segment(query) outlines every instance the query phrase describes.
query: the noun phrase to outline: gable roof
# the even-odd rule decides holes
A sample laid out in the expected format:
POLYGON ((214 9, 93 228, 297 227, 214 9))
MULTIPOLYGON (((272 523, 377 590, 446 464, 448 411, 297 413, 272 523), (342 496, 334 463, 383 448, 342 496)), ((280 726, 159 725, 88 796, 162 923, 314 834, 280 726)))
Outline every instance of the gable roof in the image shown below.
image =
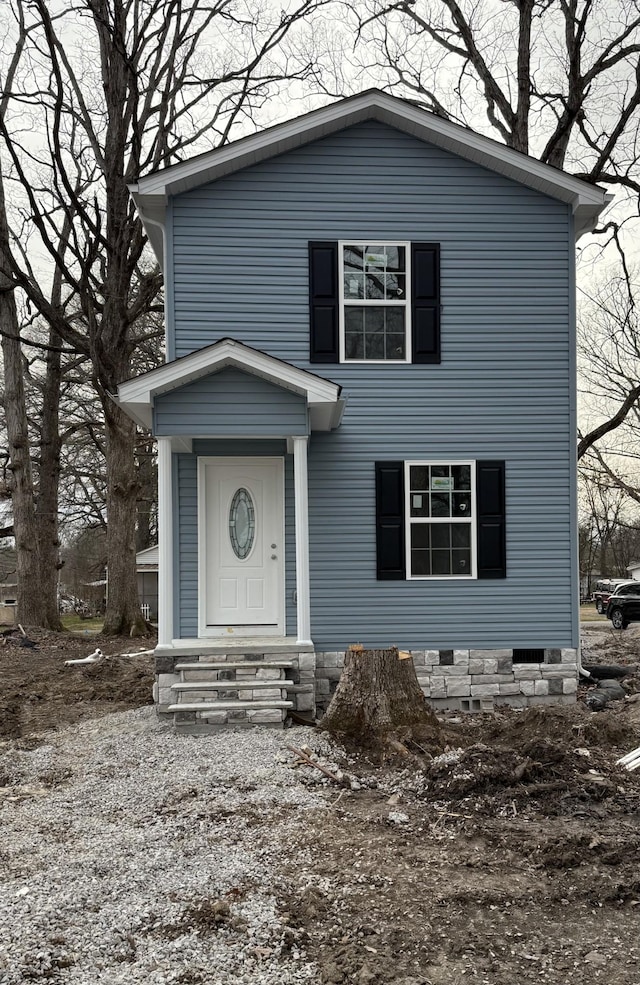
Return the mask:
POLYGON ((136 566, 138 569, 143 568, 149 568, 157 570, 159 562, 159 545, 153 545, 136 553, 136 566))
POLYGON ((340 399, 341 386, 230 338, 229 337, 160 366, 142 375, 118 385, 117 401, 127 415, 144 427, 151 429, 155 398, 202 377, 219 371, 230 366, 262 378, 292 392, 305 396, 309 409, 312 430, 331 430, 339 426, 344 408, 344 400, 340 399))
POLYGON ((610 199, 605 190, 561 171, 489 138, 418 107, 414 104, 376 89, 372 89, 358 95, 342 99, 327 106, 140 178, 138 182, 129 186, 158 259, 163 263, 163 236, 166 206, 170 196, 177 195, 364 121, 376 120, 448 151, 570 205, 576 221, 576 237, 593 228, 599 214, 610 199))

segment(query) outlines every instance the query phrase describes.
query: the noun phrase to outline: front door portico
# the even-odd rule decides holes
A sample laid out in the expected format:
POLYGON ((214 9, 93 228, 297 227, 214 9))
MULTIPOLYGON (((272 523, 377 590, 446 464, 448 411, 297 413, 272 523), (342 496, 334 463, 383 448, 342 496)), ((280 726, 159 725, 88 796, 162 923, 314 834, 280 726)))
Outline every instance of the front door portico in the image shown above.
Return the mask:
POLYGON ((285 635, 284 460, 280 458, 233 456, 234 443, 284 440, 293 461, 293 497, 285 506, 295 525, 295 590, 288 594, 289 604, 295 606, 296 645, 311 646, 311 627, 307 447, 312 431, 328 432, 340 427, 345 404, 339 385, 227 337, 118 386, 118 403, 136 423, 152 429, 158 445, 159 647, 198 647, 193 632, 215 647, 214 639, 254 640, 285 635), (198 462, 197 580, 193 569, 195 524, 182 520, 181 501, 191 510, 193 486, 183 486, 178 461, 190 458, 198 462), (228 443, 230 455, 198 456, 193 447, 196 440, 228 443))

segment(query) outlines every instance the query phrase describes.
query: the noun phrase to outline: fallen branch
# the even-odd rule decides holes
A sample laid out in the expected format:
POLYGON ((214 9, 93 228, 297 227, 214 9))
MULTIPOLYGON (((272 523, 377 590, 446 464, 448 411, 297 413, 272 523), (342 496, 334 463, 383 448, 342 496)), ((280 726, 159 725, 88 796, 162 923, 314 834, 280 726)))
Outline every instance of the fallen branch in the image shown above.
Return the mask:
POLYGON ((301 760, 307 764, 317 769, 330 779, 342 786, 350 786, 350 780, 345 776, 340 777, 314 760, 301 750, 291 746, 287 746, 287 749, 295 754, 301 760))
POLYGON ((529 796, 535 796, 542 793, 547 793, 563 791, 569 789, 569 783, 564 780, 558 780, 554 781, 550 781, 533 783, 526 785, 522 788, 524 793, 529 796))

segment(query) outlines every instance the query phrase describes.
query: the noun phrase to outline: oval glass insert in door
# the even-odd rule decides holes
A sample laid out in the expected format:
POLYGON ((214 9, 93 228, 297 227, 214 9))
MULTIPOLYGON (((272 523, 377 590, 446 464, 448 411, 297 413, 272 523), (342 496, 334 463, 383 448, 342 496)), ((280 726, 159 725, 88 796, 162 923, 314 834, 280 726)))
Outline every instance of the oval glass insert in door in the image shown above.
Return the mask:
POLYGON ((229 514, 229 534, 232 548, 237 558, 242 560, 248 557, 254 544, 255 536, 255 506, 250 493, 246 488, 240 487, 235 493, 231 502, 229 514))

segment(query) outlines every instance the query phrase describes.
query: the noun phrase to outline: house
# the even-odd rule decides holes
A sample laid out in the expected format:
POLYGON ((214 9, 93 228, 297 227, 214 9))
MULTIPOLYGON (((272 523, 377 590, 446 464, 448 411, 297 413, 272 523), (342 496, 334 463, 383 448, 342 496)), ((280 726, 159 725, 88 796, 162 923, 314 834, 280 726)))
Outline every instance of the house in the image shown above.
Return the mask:
POLYGON ((130 189, 165 275, 167 363, 118 387, 120 406, 157 438, 159 477, 159 640, 156 653, 158 709, 174 715, 177 728, 196 731, 231 721, 280 724, 289 706, 306 713, 326 707, 350 643, 410 650, 425 694, 434 707, 479 710, 499 705, 575 701, 579 642, 576 472, 575 241, 594 226, 608 198, 600 189, 375 89, 337 103, 142 178, 130 189))
POLYGON ((625 567, 628 574, 628 578, 634 580, 640 580, 640 561, 635 561, 625 567))
POLYGON ((0 625, 14 625, 16 621, 17 599, 17 584, 13 582, 0 583, 0 625))
POLYGON ((154 545, 136 553, 136 568, 138 593, 141 606, 146 618, 155 622, 158 617, 158 546, 154 545))

